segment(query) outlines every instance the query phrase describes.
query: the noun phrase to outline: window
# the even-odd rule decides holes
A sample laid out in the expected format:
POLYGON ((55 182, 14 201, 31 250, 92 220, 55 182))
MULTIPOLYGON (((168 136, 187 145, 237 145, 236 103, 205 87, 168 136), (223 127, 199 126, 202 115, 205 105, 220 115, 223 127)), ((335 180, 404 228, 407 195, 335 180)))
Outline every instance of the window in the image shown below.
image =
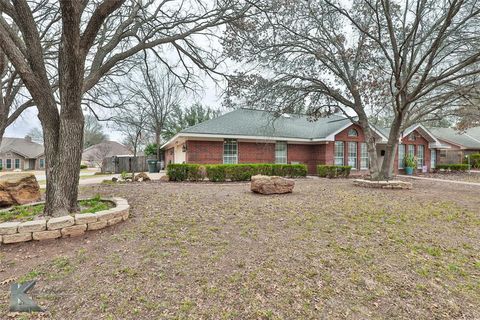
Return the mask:
POLYGON ((408 145, 408 154, 411 156, 415 156, 415 146, 413 145, 408 145))
POLYGON ((0 159, 0 168, 3 168, 3 159, 0 159))
POLYGON ((357 130, 352 128, 352 130, 351 128, 348 132, 348 136, 351 137, 358 137, 358 133, 357 130))
POLYGON ((436 166, 436 151, 437 150, 433 149, 431 151, 431 169, 434 169, 436 166))
POLYGON ((404 169, 404 165, 405 151, 405 145, 403 144, 399 144, 398 149, 398 168, 400 169, 404 169))
POLYGON ((353 170, 357 168, 357 142, 348 142, 348 166, 351 166, 353 170))
POLYGON ((15 159, 14 161, 14 165, 15 169, 19 169, 20 167, 20 159, 15 159))
POLYGON ((361 146, 360 164, 360 169, 368 169, 369 167, 369 159, 367 145, 366 143, 361 143, 360 148, 361 146))
POLYGON ((225 139, 224 142, 224 149, 223 160, 224 164, 237 164, 238 162, 238 149, 237 140, 233 139, 225 139))
POLYGON ((287 142, 277 141, 275 145, 275 163, 278 164, 287 164, 287 142))
POLYGON ((417 148, 417 168, 420 169, 423 167, 424 163, 424 145, 418 145, 417 148))
POLYGON ((334 164, 343 166, 344 164, 344 143, 341 141, 335 141, 334 158, 334 164))
POLYGON ((6 159, 6 165, 7 169, 11 169, 12 167, 12 159, 6 159))
POLYGON ((43 159, 39 159, 39 166, 41 169, 45 168, 45 159, 41 158, 43 159))

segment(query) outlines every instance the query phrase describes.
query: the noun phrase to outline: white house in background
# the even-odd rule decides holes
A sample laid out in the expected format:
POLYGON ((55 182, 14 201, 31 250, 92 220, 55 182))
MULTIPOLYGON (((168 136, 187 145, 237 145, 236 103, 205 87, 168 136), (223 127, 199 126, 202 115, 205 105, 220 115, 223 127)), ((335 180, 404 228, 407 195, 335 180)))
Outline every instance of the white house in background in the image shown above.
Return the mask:
POLYGON ((32 141, 31 136, 25 136, 25 138, 19 138, 3 137, 0 147, 0 166, 3 171, 24 170, 44 170, 45 166, 44 145, 32 141))
POLYGON ((104 141, 100 143, 89 147, 84 150, 82 154, 82 164, 86 165, 89 167, 101 167, 102 162, 105 158, 110 157, 122 155, 133 155, 133 152, 129 148, 122 144, 115 141, 104 141))

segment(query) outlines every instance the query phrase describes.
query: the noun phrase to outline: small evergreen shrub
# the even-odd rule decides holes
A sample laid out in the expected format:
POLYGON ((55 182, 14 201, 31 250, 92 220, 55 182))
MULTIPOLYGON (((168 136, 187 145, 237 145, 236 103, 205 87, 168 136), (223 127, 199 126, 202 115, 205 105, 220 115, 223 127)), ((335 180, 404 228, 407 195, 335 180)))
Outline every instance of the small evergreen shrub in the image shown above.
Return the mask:
POLYGON ((326 165, 318 165, 317 168, 317 172, 320 177, 335 178, 340 177, 344 177, 344 178, 348 177, 351 171, 351 166, 326 165))
POLYGON ((227 164, 209 165, 187 164, 169 164, 167 168, 167 174, 170 178, 171 181, 198 181, 202 180, 206 177, 213 182, 222 182, 227 180, 234 181, 249 181, 253 175, 261 174, 264 175, 274 175, 293 178, 304 177, 307 175, 307 166, 299 164, 298 165, 280 164, 227 164))
MULTIPOLYGON (((480 153, 476 153, 478 154, 472 154, 468 155, 469 161, 472 168, 480 169, 480 153)), ((468 164, 468 160, 466 159, 464 163, 468 164)))
POLYGON ((169 176, 169 180, 172 181, 183 181, 187 180, 188 175, 187 166, 184 164, 169 164, 167 167, 167 175, 169 176))
POLYGON ((437 171, 441 170, 450 171, 465 171, 469 170, 469 165, 467 164, 437 164, 435 170, 437 171))
MULTIPOLYGON (((80 167, 80 169, 86 169, 89 167, 87 165, 83 164, 81 164, 80 167)), ((1 166, 0 169, 1 171, 1 166)))
POLYGON ((210 181, 215 182, 224 182, 226 179, 226 167, 223 165, 207 165, 206 167, 207 177, 210 181))

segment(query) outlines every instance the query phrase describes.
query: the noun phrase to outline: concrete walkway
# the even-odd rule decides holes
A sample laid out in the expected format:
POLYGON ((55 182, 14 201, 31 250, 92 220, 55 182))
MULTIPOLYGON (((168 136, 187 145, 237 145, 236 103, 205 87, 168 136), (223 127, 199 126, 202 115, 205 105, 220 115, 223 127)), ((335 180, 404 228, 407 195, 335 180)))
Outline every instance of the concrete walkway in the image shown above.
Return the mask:
MULTIPOLYGON (((82 179, 82 178, 78 181, 80 186, 96 184, 102 183, 105 180, 110 180, 114 177, 115 177, 120 180, 120 174, 114 174, 110 175, 97 175, 99 176, 92 175, 87 178, 82 179)), ((157 173, 147 173, 148 176, 153 180, 159 180, 161 176, 165 175, 165 172, 161 172, 157 173)), ((40 188, 46 188, 46 183, 42 183, 41 185, 40 183, 40 188)))
POLYGON ((441 182, 451 183, 458 184, 466 185, 479 186, 480 188, 480 183, 463 181, 451 180, 442 179, 434 178, 423 177, 404 175, 398 175, 398 177, 407 178, 413 179, 422 180, 441 182))

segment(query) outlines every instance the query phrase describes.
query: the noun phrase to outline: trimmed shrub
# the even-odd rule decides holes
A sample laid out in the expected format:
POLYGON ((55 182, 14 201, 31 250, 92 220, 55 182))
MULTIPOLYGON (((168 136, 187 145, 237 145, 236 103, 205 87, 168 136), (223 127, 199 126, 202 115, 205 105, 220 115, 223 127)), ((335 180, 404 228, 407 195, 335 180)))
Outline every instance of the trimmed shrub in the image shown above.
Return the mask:
POLYGON ((435 170, 437 171, 441 170, 452 171, 465 171, 469 170, 469 165, 467 164, 437 164, 435 170))
POLYGON ((170 178, 171 181, 183 181, 187 180, 192 181, 198 181, 202 180, 206 177, 213 182, 222 182, 227 180, 234 181, 249 181, 253 175, 261 174, 264 175, 275 175, 293 178, 300 177, 305 177, 307 174, 307 166, 299 164, 298 165, 278 164, 224 164, 212 165, 184 164, 169 164, 167 168, 167 174, 170 178))
MULTIPOLYGON (((81 164, 80 167, 80 169, 86 169, 89 167, 87 165, 83 164, 81 164)), ((1 171, 1 167, 0 169, 1 171)))
POLYGON ((343 177, 345 178, 349 176, 352 167, 350 166, 325 165, 318 165, 317 168, 317 172, 320 177, 335 178, 339 177, 343 177))
POLYGON ((169 164, 167 167, 167 174, 169 177, 170 181, 202 181, 205 177, 205 167, 201 165, 195 164, 169 164))
POLYGON ((255 164, 254 163, 253 168, 254 171, 252 175, 265 175, 269 176, 273 175, 272 172, 272 164, 255 164))
POLYGON ((183 164, 169 164, 167 167, 167 175, 169 176, 169 180, 172 181, 184 181, 187 179, 188 175, 188 169, 187 165, 183 164))
POLYGON ((299 165, 277 164, 273 164, 272 167, 272 173, 271 175, 275 176, 292 177, 290 178, 301 177, 305 177, 307 174, 307 167, 304 165, 299 165))
POLYGON ((215 182, 224 182, 226 179, 226 169, 225 165, 207 165, 206 167, 207 177, 210 181, 215 182))
MULTIPOLYGON (((470 160, 470 164, 472 168, 480 169, 480 153, 476 153, 478 154, 472 154, 468 155, 468 156, 470 160)), ((468 160, 467 160, 464 162, 468 164, 468 160)))

